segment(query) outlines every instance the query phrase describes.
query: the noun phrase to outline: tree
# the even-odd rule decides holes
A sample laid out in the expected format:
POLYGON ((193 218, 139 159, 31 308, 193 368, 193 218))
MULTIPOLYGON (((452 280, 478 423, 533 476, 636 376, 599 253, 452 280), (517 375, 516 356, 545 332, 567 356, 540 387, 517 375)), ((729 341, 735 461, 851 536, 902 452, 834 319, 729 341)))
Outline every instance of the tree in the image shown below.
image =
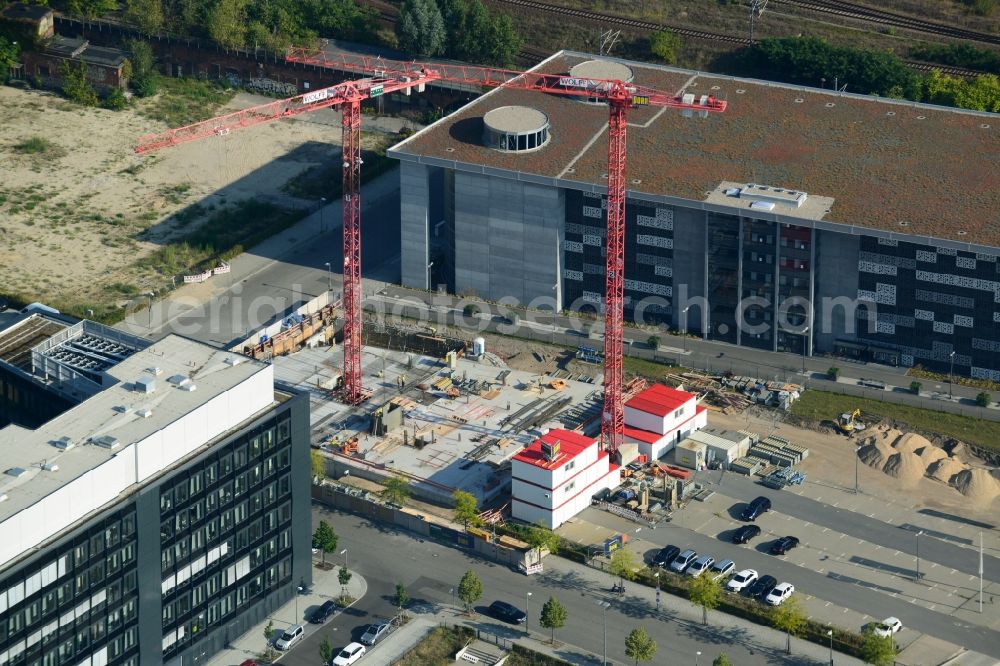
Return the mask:
POLYGON ((659 348, 661 342, 661 338, 655 335, 651 335, 647 340, 647 344, 650 348, 655 350, 659 348))
POLYGON ((625 654, 629 657, 635 659, 635 666, 638 666, 640 661, 652 661, 657 649, 657 643, 649 636, 644 627, 640 626, 630 632, 625 641, 625 654))
POLYGON ((458 587, 458 597, 462 600, 465 605, 467 612, 471 612, 472 605, 481 598, 483 590, 483 586, 481 581, 474 571, 470 570, 463 575, 458 587))
POLYGON ((354 575, 348 570, 346 566, 342 566, 338 572, 338 581, 342 587, 342 591, 341 592, 342 598, 347 596, 346 587, 354 575))
POLYGON ((273 620, 269 620, 263 631, 264 636, 268 646, 270 646, 274 638, 275 633, 273 620))
POLYGON ((649 49, 651 54, 668 64, 675 64, 677 61, 677 52, 682 45, 680 37, 670 30, 657 30, 651 35, 649 49))
POLYGON ((976 397, 976 404, 981 407, 988 407, 992 402, 992 395, 987 392, 980 392, 976 397))
POLYGON ((719 653, 721 654, 712 661, 712 666, 733 666, 731 661, 725 653, 719 653))
POLYGON ((913 394, 919 394, 922 387, 922 383, 918 381, 911 381, 910 385, 910 389, 913 394))
POLYGON ((397 34, 401 47, 412 53, 422 56, 434 56, 440 54, 444 50, 447 39, 444 22, 440 10, 434 0, 406 0, 400 12, 396 27, 397 34))
POLYGON ((480 310, 478 306, 474 304, 466 304, 463 309, 463 315, 466 317, 473 317, 479 314, 480 310))
POLYGON ((547 549, 551 554, 555 554, 558 549, 560 537, 550 529, 540 524, 530 528, 526 536, 526 541, 534 548, 538 550, 547 549))
POLYGON ((452 496, 455 503, 454 516, 455 521, 461 523, 466 527, 480 525, 482 522, 478 514, 478 504, 474 495, 464 491, 455 491, 452 496))
POLYGON ((772 611, 772 623, 775 628, 786 633, 786 653, 791 654, 791 644, 790 640, 792 635, 799 635, 806 623, 806 617, 802 610, 797 597, 792 596, 787 599, 780 605, 775 607, 772 611))
POLYGON ((488 37, 492 25, 489 13, 484 4, 479 0, 470 0, 467 5, 461 36, 462 40, 460 46, 460 58, 482 63, 488 59, 488 37))
POLYGON ((723 591, 721 583, 712 577, 706 574, 695 578, 688 589, 689 599, 696 605, 702 607, 703 611, 703 624, 707 624, 707 611, 718 606, 721 600, 723 591))
POLYGON ((319 525, 314 533, 312 541, 312 547, 320 550, 323 564, 325 564, 325 554, 334 552, 337 549, 338 537, 330 525, 325 521, 320 521, 319 525))
POLYGON ((546 628, 551 630, 551 640, 554 645, 554 631, 563 627, 567 617, 567 612, 564 606, 560 603, 556 597, 552 596, 545 603, 542 608, 540 622, 541 627, 546 628))
POLYGON ((333 657, 334 651, 333 646, 328 636, 324 638, 319 647, 319 655, 324 665, 325 664, 329 664, 333 657))
POLYGON ((99 100, 96 92, 87 80, 87 67, 83 62, 73 63, 69 61, 64 61, 59 68, 63 79, 62 90, 65 96, 70 100, 86 106, 96 106, 99 100))
POLYGON ((403 608, 408 602, 409 597, 405 587, 402 583, 396 583, 393 601, 401 613, 403 608))
POLYGON ((162 29, 164 20, 163 8, 161 0, 126 0, 124 17, 126 21, 136 26, 140 31, 148 33, 157 33, 162 29))
POLYGON ((386 479, 383 484, 384 488, 380 495, 385 501, 398 506, 403 506, 410 495, 409 481, 402 477, 394 475, 386 479))
POLYGON ((88 18, 96 18, 110 12, 118 9, 118 4, 117 0, 67 0, 66 7, 69 13, 79 16, 84 16, 88 18))
POLYGON ((827 371, 827 377, 831 380, 836 381, 839 375, 840 371, 839 367, 830 367, 827 371))
POLYGON ((19 44, 3 36, 0 36, 0 68, 3 78, 6 78, 6 70, 19 62, 20 46, 19 44))
POLYGON ((612 575, 618 577, 623 583, 625 579, 632 580, 638 565, 636 557, 632 551, 625 547, 621 547, 612 554, 609 567, 609 570, 612 575))
POLYGON ((319 451, 313 450, 310 452, 311 464, 311 474, 314 479, 325 479, 327 475, 325 459, 319 451))
POLYGON ((440 0, 440 8, 447 36, 447 43, 444 52, 451 57, 461 57, 461 46, 464 40, 463 36, 467 7, 466 0, 440 0))
POLYGON ((510 67, 520 50, 522 41, 510 16, 501 12, 494 16, 492 20, 487 49, 489 57, 488 62, 494 66, 503 67, 510 67))
POLYGON ((129 82, 138 97, 148 97, 154 95, 157 90, 157 74, 155 70, 155 60, 151 46, 147 42, 140 40, 128 40, 125 45, 129 53, 132 66, 132 75, 129 82))
POLYGON ((244 47, 246 43, 247 23, 246 8, 247 0, 220 0, 209 13, 207 27, 209 36, 224 47, 236 49, 244 47))
POLYGON ((875 666, 889 666, 894 663, 896 652, 895 646, 891 636, 879 636, 875 634, 872 626, 868 626, 865 630, 861 647, 861 657, 865 663, 875 666))

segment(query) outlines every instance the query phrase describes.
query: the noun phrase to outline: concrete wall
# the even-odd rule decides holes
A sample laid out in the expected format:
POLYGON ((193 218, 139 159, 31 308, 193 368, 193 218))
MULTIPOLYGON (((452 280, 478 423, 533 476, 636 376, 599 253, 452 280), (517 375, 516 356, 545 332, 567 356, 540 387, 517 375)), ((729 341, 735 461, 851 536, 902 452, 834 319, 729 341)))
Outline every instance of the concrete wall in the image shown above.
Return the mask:
POLYGON ((834 340, 838 337, 853 337, 854 324, 852 310, 841 307, 831 308, 823 299, 848 298, 852 304, 857 296, 859 280, 858 264, 860 237, 820 230, 816 230, 816 254, 814 308, 814 353, 832 352, 834 340))
POLYGON ((428 281, 429 245, 430 204, 429 189, 429 168, 423 165, 401 160, 400 165, 401 265, 401 282, 404 286, 422 289, 429 289, 428 281))
MULTIPOLYGON (((560 300, 561 285, 560 244, 563 236, 565 197, 563 190, 483 175, 458 172, 455 176, 455 291, 473 290, 478 296, 493 300, 511 296, 523 304, 538 298, 560 300)), ((408 239, 403 237, 404 248, 408 239)))

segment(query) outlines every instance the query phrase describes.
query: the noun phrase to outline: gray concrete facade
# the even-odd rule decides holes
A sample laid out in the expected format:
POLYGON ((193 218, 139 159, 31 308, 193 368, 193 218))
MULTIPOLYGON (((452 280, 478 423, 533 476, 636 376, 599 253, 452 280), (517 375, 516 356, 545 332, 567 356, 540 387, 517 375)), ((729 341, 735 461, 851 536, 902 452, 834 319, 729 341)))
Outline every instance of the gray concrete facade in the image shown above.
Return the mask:
POLYGON ((403 160, 400 164, 401 268, 401 283, 405 286, 423 289, 430 289, 428 265, 430 261, 429 241, 430 209, 429 182, 429 168, 424 165, 403 160))
POLYGON ((706 330, 707 314, 706 308, 702 305, 706 291, 706 251, 705 232, 706 224, 704 211, 674 207, 674 256, 673 260, 674 292, 677 304, 673 311, 673 325, 682 332, 706 330))
POLYGON ((514 298, 522 304, 543 299, 554 299, 556 309, 561 310, 561 245, 565 223, 565 196, 563 190, 491 176, 456 172, 454 189, 454 241, 455 291, 459 293, 470 291, 486 299, 514 298))

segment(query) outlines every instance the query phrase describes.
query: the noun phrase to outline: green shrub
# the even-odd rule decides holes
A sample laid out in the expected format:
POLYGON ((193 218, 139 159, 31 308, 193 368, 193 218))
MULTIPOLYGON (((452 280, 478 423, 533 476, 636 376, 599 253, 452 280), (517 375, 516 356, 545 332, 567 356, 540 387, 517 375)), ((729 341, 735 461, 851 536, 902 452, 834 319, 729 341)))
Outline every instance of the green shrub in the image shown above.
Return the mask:
POLYGON ((912 393, 916 394, 920 393, 922 387, 922 383, 918 381, 912 381, 910 384, 910 389, 912 393))
POLYGON ((827 371, 827 377, 835 382, 839 376, 840 370, 838 367, 830 367, 827 371))
POLYGON ((39 136, 34 136, 15 146, 17 151, 26 154, 38 154, 47 152, 54 146, 49 140, 39 136))
POLYGON ((72 63, 64 60, 60 68, 63 79, 62 92, 70 100, 86 106, 97 106, 99 101, 97 93, 87 80, 87 69, 84 63, 72 63))
POLYGON ((111 110, 122 110, 127 107, 128 101, 121 89, 116 87, 111 90, 103 102, 104 107, 111 110))
POLYGON ((981 407, 988 407, 992 402, 992 394, 985 392, 980 392, 976 397, 976 404, 981 407))

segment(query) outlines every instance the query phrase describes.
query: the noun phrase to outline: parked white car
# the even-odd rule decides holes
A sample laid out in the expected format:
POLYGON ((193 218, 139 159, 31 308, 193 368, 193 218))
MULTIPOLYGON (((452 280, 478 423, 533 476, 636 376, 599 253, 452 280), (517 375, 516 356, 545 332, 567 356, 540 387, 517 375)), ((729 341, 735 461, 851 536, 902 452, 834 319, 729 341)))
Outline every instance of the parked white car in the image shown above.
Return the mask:
POLYGON ((767 604, 775 606, 779 605, 789 598, 794 591, 794 586, 787 582, 781 582, 767 595, 766 600, 767 604))
POLYGON ((698 577, 707 571, 715 561, 711 555, 703 555, 695 560, 685 571, 686 575, 693 577, 698 577))
POLYGON ((727 590, 734 592, 741 592, 755 582, 758 578, 758 572, 752 569, 744 569, 735 574, 729 581, 727 585, 727 590))
POLYGON ((888 617, 873 629, 874 634, 881 637, 889 637, 899 632, 902 628, 901 621, 895 617, 888 617))
POLYGON ((293 625, 284 630, 275 642, 275 647, 279 650, 286 651, 303 639, 304 635, 304 628, 300 625, 293 625))
POLYGON ((359 661, 365 655, 367 648, 359 642, 352 642, 336 655, 332 662, 332 666, 351 666, 359 661))

